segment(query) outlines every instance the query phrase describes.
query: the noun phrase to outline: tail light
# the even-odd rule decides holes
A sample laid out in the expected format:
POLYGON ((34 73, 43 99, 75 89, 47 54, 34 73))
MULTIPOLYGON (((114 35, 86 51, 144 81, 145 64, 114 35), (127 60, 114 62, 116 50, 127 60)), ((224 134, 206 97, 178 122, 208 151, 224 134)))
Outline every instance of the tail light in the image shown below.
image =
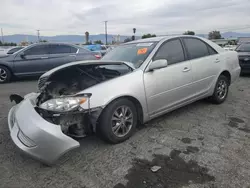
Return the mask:
POLYGON ((102 58, 101 57, 101 55, 97 54, 95 55, 94 56, 98 59, 102 58))

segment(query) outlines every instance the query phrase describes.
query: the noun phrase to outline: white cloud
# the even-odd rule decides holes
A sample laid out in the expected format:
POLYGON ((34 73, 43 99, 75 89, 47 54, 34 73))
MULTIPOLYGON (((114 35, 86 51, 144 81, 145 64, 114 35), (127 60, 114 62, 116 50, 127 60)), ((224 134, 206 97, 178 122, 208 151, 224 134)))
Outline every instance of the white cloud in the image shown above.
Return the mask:
POLYGON ((181 33, 186 30, 194 30, 198 33, 206 33, 211 30, 217 29, 223 31, 250 31, 250 18, 249 16, 250 4, 249 0, 181 0, 136 0, 108 0, 47 0, 1 0, 0 5, 0 25, 4 30, 4 34, 36 34, 36 30, 40 29, 42 35, 77 34, 84 34, 87 30, 91 34, 104 33, 104 21, 108 19, 108 32, 114 34, 119 34, 132 35, 132 28, 137 28, 137 35, 149 32, 159 34, 181 33))

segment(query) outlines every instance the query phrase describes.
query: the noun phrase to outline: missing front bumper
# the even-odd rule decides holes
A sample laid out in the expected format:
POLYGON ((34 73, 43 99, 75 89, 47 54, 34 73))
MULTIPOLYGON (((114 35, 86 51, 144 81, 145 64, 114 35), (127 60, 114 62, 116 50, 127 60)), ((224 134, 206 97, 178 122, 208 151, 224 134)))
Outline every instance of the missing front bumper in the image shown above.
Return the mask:
POLYGON ((27 96, 26 95, 25 99, 11 109, 8 116, 8 123, 11 137, 14 143, 23 151, 33 157, 40 160, 45 163, 49 164, 53 163, 64 154, 70 150, 79 147, 79 142, 65 135, 62 131, 60 126, 51 123, 45 120, 35 111, 34 106, 34 101, 38 94, 31 94, 27 96))

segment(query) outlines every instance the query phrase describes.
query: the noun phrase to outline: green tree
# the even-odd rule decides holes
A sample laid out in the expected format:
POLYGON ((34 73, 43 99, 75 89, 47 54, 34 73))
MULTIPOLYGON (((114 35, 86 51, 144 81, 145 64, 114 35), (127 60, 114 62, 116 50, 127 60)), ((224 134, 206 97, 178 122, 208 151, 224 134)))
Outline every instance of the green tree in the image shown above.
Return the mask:
POLYGON ((41 40, 38 42, 49 42, 46 40, 41 40))
POLYGON ((208 37, 210 40, 213 39, 221 39, 222 38, 220 32, 221 31, 215 31, 217 30, 209 32, 208 37))
POLYGON ((186 31, 182 34, 185 35, 195 35, 195 32, 193 31, 188 31, 190 30, 186 31))
POLYGON ((132 41, 132 39, 128 37, 128 39, 127 37, 124 41, 125 43, 128 42, 132 41))
POLYGON ((142 37, 142 39, 154 37, 156 37, 156 35, 154 34, 144 34, 142 37))
POLYGON ((103 44, 101 40, 97 40, 93 42, 95 43, 93 44, 103 44))

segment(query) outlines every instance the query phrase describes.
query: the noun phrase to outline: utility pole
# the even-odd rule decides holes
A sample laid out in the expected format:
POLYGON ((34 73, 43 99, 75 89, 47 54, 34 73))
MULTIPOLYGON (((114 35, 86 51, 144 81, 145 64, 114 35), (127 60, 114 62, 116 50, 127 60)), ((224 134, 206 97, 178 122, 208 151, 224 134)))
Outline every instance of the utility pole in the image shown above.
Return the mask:
POLYGON ((40 30, 37 30, 38 43, 39 41, 40 43, 40 30))
POLYGON ((106 44, 107 46, 107 22, 109 21, 104 21, 105 23, 105 34, 106 44))
POLYGON ((4 43, 3 30, 1 27, 1 33, 2 43, 4 43))

